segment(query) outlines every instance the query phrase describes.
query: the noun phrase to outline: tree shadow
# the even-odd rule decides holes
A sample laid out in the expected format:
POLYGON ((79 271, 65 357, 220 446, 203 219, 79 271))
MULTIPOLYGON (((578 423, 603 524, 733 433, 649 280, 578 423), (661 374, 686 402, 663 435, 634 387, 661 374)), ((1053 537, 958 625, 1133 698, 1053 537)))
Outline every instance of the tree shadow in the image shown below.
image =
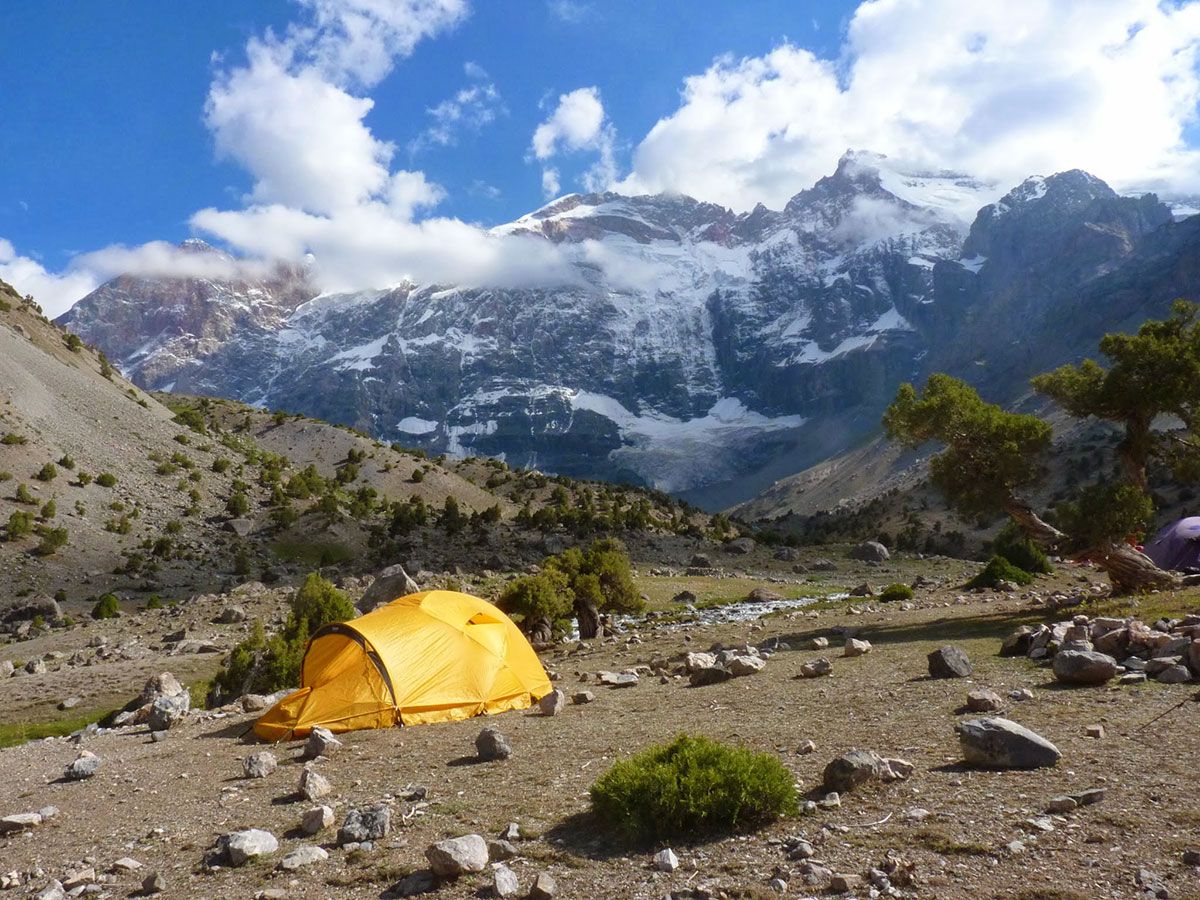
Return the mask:
POLYGON ((231 722, 214 729, 202 733, 198 736, 205 739, 218 739, 239 738, 245 744, 263 744, 274 747, 279 745, 259 740, 253 733, 254 721, 246 722, 231 722))
POLYGON ((493 760, 477 755, 467 755, 450 760, 447 765, 451 767, 457 767, 479 765, 490 762, 501 762, 505 761, 501 759, 493 760))
MULTIPOLYGON (((1044 620, 1047 611, 1039 609, 1025 609, 1002 612, 991 612, 980 615, 947 617, 924 621, 861 626, 858 630, 859 635, 866 638, 874 645, 923 642, 942 642, 949 643, 965 640, 995 639, 1001 641, 1020 625, 1037 623, 1044 620)), ((816 628, 811 630, 781 635, 779 639, 795 647, 815 637, 829 637, 837 632, 828 628, 816 628)))

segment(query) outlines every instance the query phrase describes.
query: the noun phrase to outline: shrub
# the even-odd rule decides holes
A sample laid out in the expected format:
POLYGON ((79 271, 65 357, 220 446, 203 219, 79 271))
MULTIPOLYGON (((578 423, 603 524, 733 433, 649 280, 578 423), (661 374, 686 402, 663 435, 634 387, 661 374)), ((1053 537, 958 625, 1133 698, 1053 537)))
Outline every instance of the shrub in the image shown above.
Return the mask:
POLYGON ((6 541, 14 541, 26 536, 32 532, 33 526, 33 516, 29 511, 18 510, 11 513, 6 526, 6 541))
POLYGON ((100 597, 94 606, 91 612, 91 617, 96 620, 117 618, 120 614, 118 598, 113 593, 106 593, 100 597))
POLYGON ((41 507, 40 518, 43 521, 48 521, 54 518, 57 514, 56 501, 52 498, 41 507))
POLYGON ((57 477, 58 471, 56 466, 52 462, 48 462, 33 476, 38 480, 44 482, 48 482, 52 481, 57 477))
POLYGON ((992 543, 993 552, 997 555, 1003 557, 1015 566, 1029 573, 1038 574, 1047 574, 1053 571, 1046 555, 1015 523, 1010 522, 1001 531, 992 543))
POLYGON ((304 653, 310 635, 324 624, 346 620, 354 616, 355 609, 348 597, 319 575, 312 572, 293 598, 289 615, 283 633, 266 638, 261 622, 256 622, 252 635, 234 648, 214 680, 219 697, 232 697, 248 692, 268 693, 298 686, 304 653))
POLYGON ((58 462, 59 465, 68 470, 73 470, 76 464, 73 458, 68 454, 64 454, 58 462))
POLYGON ((144 609, 149 610, 154 610, 163 608, 163 602, 161 596, 157 594, 152 594, 148 599, 144 609))
POLYGON ((412 473, 410 479, 412 483, 419 483, 424 481, 424 471, 418 467, 412 473))
POLYGON ((73 352, 80 352, 83 346, 83 343, 79 336, 73 333, 67 333, 64 337, 64 344, 73 352))
POLYGON ((42 557, 51 556, 68 543, 69 537, 66 528, 55 528, 44 530, 41 534, 41 542, 33 549, 35 554, 42 557))
POLYGON ((7 432, 0 440, 0 444, 7 446, 20 445, 26 444, 29 440, 26 436, 17 434, 13 432, 7 432))
POLYGON ((92 475, 86 472, 80 471, 78 474, 77 478, 79 486, 86 487, 94 480, 92 475))
POLYGON ((219 474, 223 473, 229 469, 232 463, 232 462, 228 457, 220 456, 213 460, 211 467, 213 472, 219 474))
POLYGON ((1002 556, 993 556, 983 570, 965 584, 966 588, 997 588, 1001 581, 1008 581, 1020 585, 1029 585, 1033 580, 1033 575, 1015 566, 1002 556))
POLYGON ((590 793, 594 811, 605 823, 635 840, 646 842, 670 839, 697 839, 720 833, 747 830, 797 812, 798 800, 792 774, 772 755, 724 745, 708 738, 681 735, 669 744, 656 746, 617 763, 592 786, 590 793))
POLYGON ((248 497, 243 492, 237 492, 230 495, 226 503, 226 512, 233 517, 241 517, 246 515, 250 509, 250 502, 248 497))
POLYGON ((914 595, 913 589, 908 585, 900 583, 894 583, 883 589, 878 598, 882 602, 906 601, 913 599, 914 595))
POLYGON ((104 472, 96 477, 95 481, 100 487, 111 488, 117 484, 117 480, 116 476, 108 472, 104 472))

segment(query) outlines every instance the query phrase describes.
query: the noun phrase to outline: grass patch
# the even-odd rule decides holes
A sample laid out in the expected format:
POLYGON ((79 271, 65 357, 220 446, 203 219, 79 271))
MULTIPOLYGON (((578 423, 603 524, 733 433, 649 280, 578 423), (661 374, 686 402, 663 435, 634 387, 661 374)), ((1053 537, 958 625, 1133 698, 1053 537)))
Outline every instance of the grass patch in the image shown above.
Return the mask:
POLYGON ((953 835, 948 829, 933 827, 926 827, 916 832, 913 836, 915 840, 931 851, 944 855, 989 855, 993 852, 991 847, 953 835))
POLYGON ((105 711, 94 711, 65 718, 42 722, 20 722, 0 724, 0 748, 15 746, 48 737, 61 737, 72 733, 104 718, 109 713, 105 711))
POLYGON ((312 568, 341 564, 354 558, 354 552, 346 546, 337 543, 311 542, 292 540, 279 540, 270 546, 271 552, 279 559, 284 562, 296 563, 312 568))

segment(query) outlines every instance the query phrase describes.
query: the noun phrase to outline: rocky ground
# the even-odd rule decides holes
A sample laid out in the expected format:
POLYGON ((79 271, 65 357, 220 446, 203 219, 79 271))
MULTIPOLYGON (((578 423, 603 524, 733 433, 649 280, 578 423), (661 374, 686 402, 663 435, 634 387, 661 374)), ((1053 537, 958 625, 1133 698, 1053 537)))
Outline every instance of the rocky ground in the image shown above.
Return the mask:
MULTIPOLYGON (((1177 619, 1200 606, 1196 593, 1162 594, 1124 603, 1100 596, 1092 570, 1065 570, 1017 593, 964 593, 956 586, 973 564, 947 560, 893 560, 879 568, 836 556, 837 572, 802 577, 764 551, 741 564, 707 571, 643 567, 640 580, 658 614, 603 642, 562 645, 542 657, 568 701, 556 716, 521 711, 483 720, 342 735, 342 748, 307 765, 329 781, 329 794, 310 800, 300 795, 303 743, 266 747, 250 742, 253 715, 238 708, 192 712, 154 739, 145 723, 0 750, 0 817, 45 811, 44 821, 0 835, 0 884, 20 896, 46 890, 129 897, 148 888, 178 897, 390 897, 421 881, 431 844, 472 833, 494 842, 515 821, 520 838, 489 848, 517 878, 521 897, 550 875, 558 897, 676 897, 859 896, 1079 898, 1200 897, 1200 821, 1190 787, 1200 749, 1195 685, 1109 680, 1098 686, 1064 686, 1046 658, 1000 655, 1001 645, 1017 628, 1070 621, 1073 615, 1177 619), (751 834, 671 848, 679 866, 654 865, 660 846, 631 848, 590 818, 587 789, 613 761, 682 732, 698 733, 778 755, 815 809, 751 834), (830 598, 756 619, 710 624, 711 613, 690 613, 667 600, 682 586, 694 588, 697 604, 743 595, 754 583, 787 596, 825 596, 867 580, 877 584, 925 579, 911 604, 830 598), (1056 765, 1029 770, 994 770, 968 765, 954 725, 989 715, 1010 718, 1052 742, 1061 756, 1056 765), (716 644, 756 647, 765 663, 742 677, 711 679, 688 675, 685 657, 716 644), (824 773, 830 761, 855 747, 897 762, 830 799, 824 773), (222 836, 248 829, 269 831, 278 849, 238 866, 229 865, 257 836, 236 839, 232 851, 217 848, 222 836), (973 670, 967 677, 931 678, 928 654, 948 645, 963 650, 973 670), (479 761, 474 740, 486 724, 498 728, 513 749, 507 760, 479 761), (300 826, 305 813, 319 804, 330 806, 332 825, 310 836, 300 826), (244 777, 244 758, 267 748, 278 762, 256 761, 266 777, 244 777), (598 673, 638 672, 632 687, 606 687, 598 673), (380 804, 389 809, 389 833, 369 835, 383 815, 351 816, 380 804), (369 837, 369 849, 339 847, 338 830, 353 818, 347 838, 369 837), (867 653, 845 657, 848 637, 870 643, 867 653), (828 676, 798 677, 815 663, 829 660, 828 676), (595 695, 591 703, 570 702, 582 690, 595 695), (71 764, 91 777, 66 779, 71 764)), ((196 652, 205 641, 227 647, 247 623, 214 624, 230 606, 269 621, 283 612, 284 591, 253 588, 72 630, 0 648, 0 658, 22 662, 58 652, 44 672, 0 680, 0 706, 6 723, 92 689, 78 709, 117 705, 136 696, 146 676, 169 669, 184 683, 209 673, 221 654, 196 652), (90 665, 66 665, 80 648, 89 658, 114 653, 90 665)), ((486 870, 440 881, 432 897, 493 896, 494 871, 486 870)), ((961 667, 958 654, 943 655, 943 667, 961 667)))

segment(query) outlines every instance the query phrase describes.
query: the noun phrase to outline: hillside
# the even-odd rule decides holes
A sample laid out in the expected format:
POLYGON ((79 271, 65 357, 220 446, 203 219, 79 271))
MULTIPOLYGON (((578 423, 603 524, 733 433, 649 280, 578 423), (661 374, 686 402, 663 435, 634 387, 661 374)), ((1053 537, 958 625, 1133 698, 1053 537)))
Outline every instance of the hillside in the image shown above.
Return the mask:
POLYGON ((496 568, 516 568, 541 559, 546 550, 616 522, 617 532, 670 532, 703 529, 707 519, 665 497, 607 485, 589 485, 533 472, 511 472, 499 461, 437 459, 311 419, 269 413, 234 402, 145 393, 115 372, 99 353, 40 316, 36 308, 2 284, 0 318, 0 571, 19 597, 55 593, 73 609, 103 593, 167 599, 218 588, 252 577, 270 580, 298 576, 322 564, 357 573, 401 560, 415 569, 447 570, 503 556, 496 568), (449 526, 443 518, 448 500, 458 509, 449 526), (397 505, 412 516, 396 526, 397 505), (613 520, 613 512, 638 514, 613 520))

